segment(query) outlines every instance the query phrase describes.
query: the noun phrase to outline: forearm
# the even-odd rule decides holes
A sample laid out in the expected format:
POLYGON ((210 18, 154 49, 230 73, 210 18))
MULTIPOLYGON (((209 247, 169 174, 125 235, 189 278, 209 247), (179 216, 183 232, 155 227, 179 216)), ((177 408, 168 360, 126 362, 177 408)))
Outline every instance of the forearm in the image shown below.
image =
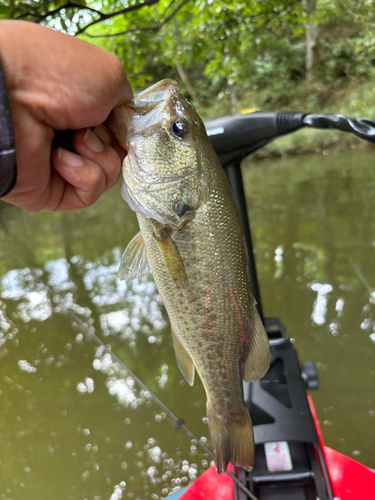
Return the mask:
POLYGON ((16 169, 13 128, 5 80, 0 59, 0 198, 9 193, 14 186, 16 181, 16 169))

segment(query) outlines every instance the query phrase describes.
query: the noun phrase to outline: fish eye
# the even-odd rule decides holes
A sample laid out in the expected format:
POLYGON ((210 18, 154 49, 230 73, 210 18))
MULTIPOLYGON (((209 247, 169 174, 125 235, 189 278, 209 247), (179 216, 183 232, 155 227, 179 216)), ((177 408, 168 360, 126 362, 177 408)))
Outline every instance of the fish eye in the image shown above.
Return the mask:
POLYGON ((172 120, 170 124, 170 129, 174 136, 180 139, 182 139, 186 138, 189 133, 189 124, 187 120, 183 118, 179 117, 177 117, 172 120))

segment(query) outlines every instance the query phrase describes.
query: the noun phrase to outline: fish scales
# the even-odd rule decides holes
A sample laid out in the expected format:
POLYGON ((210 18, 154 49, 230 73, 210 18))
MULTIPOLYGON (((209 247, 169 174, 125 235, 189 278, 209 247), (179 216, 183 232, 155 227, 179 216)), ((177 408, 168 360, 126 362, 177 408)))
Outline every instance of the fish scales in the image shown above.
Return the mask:
POLYGON ((230 459, 236 465, 249 469, 253 466, 254 446, 251 421, 243 400, 242 379, 254 380, 264 375, 269 363, 269 351, 268 340, 256 309, 251 291, 248 259, 240 219, 226 177, 206 134, 204 126, 192 106, 180 95, 178 85, 170 80, 165 80, 138 95, 134 101, 114 112, 107 123, 120 142, 129 151, 123 166, 122 196, 137 213, 140 231, 125 250, 119 272, 121 278, 132 279, 151 269, 171 323, 173 341, 179 367, 189 383, 193 383, 195 368, 201 379, 207 395, 207 409, 211 442, 218 472, 224 472, 230 459))
MULTIPOLYGON (((187 223, 184 228, 171 234, 185 265, 188 282, 195 285, 186 289, 177 289, 165 266, 153 234, 155 223, 139 215, 140 228, 144 239, 157 288, 167 309, 172 326, 190 355, 208 394, 215 392, 218 397, 212 401, 213 408, 228 416, 237 411, 239 405, 244 406, 237 389, 237 356, 242 354, 246 356, 246 337, 243 347, 241 343, 241 329, 239 314, 245 323, 251 318, 248 297, 248 283, 244 270, 245 266, 236 266, 236 270, 228 274, 228 269, 234 269, 233 264, 245 259, 242 239, 238 239, 238 225, 240 224, 235 207, 225 202, 225 192, 214 189, 206 203, 197 210, 193 223, 187 223), (229 293, 235 288, 237 297, 236 308, 229 293), (201 355, 203 347, 207 354, 201 355), (217 385, 218 377, 222 383, 217 385)), ((213 185, 219 181, 213 177, 213 185)), ((220 169, 218 173, 224 175, 220 169)))

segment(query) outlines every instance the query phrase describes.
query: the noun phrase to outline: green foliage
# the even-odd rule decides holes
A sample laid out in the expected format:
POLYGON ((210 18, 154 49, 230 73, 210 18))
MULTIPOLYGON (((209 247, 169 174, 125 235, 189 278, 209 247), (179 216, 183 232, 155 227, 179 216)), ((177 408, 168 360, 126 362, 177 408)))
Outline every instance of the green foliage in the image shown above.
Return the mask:
POLYGON ((375 0, 317 0, 315 12, 307 15, 303 8, 304 3, 296 0, 234 0, 230 2, 207 0, 82 0, 72 1, 60 0, 31 2, 27 0, 0 0, 0 18, 17 18, 41 23, 70 34, 79 36, 116 54, 122 61, 133 87, 137 90, 163 77, 175 78, 200 109, 214 105, 223 112, 235 111, 239 102, 253 100, 252 106, 273 107, 287 107, 306 98, 324 104, 330 91, 346 88, 354 81, 363 82, 375 75, 375 39, 373 33, 373 20, 375 12, 375 0), (310 15, 314 16, 317 31, 318 59, 314 84, 307 86, 305 82, 306 25, 310 15))

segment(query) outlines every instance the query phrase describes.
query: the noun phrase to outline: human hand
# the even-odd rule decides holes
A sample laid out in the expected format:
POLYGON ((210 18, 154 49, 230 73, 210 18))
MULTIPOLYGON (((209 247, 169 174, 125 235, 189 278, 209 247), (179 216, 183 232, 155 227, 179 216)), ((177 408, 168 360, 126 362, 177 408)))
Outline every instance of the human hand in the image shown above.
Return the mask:
POLYGON ((90 205, 115 184, 120 174, 122 160, 126 154, 106 127, 102 125, 112 109, 132 99, 132 91, 121 64, 117 58, 104 50, 86 42, 35 24, 19 21, 4 21, 0 22, 0 56, 6 81, 13 123, 17 166, 17 181, 13 190, 1 199, 32 212, 43 210, 68 210, 84 208, 90 205), (50 153, 56 130, 76 130, 71 138, 75 153, 59 148, 50 153))

